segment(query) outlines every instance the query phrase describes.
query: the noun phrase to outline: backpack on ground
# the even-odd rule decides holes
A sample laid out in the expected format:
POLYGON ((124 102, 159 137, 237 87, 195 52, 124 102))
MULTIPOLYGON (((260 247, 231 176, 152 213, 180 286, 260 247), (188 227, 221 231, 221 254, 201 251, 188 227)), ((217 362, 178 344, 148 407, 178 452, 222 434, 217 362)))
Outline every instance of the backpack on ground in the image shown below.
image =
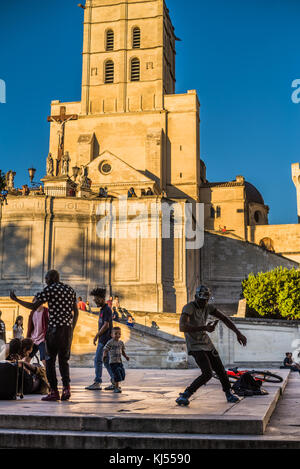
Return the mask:
POLYGON ((38 363, 34 365, 27 365, 25 362, 23 365, 25 369, 23 380, 23 389, 24 395, 31 394, 40 394, 44 395, 49 393, 50 387, 47 378, 46 373, 46 369, 40 365, 39 359, 38 363))
MULTIPOLYGON (((35 394, 40 394, 45 395, 49 393, 50 389, 50 387, 47 379, 46 370, 45 368, 39 365, 35 365, 36 368, 34 373, 32 374, 33 378, 33 384, 32 393, 35 394)), ((24 390, 24 394, 26 394, 25 392, 24 390)))
POLYGON ((244 397, 250 397, 256 395, 267 395, 268 393, 267 391, 261 388, 262 384, 262 382, 263 381, 254 379, 252 375, 249 372, 245 373, 234 383, 233 388, 234 392, 239 396, 244 397))

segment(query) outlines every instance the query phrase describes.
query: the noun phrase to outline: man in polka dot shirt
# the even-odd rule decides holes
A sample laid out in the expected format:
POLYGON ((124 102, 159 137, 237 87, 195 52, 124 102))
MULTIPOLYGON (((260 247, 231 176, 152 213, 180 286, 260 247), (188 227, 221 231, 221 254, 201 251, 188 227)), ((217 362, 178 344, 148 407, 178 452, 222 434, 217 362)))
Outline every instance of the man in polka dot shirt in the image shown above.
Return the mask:
POLYGON ((65 401, 69 400, 71 396, 70 384, 69 360, 74 328, 75 328, 78 318, 78 310, 75 291, 69 286, 60 282, 59 272, 52 270, 47 273, 45 280, 47 285, 43 291, 35 295, 36 301, 33 303, 23 301, 17 298, 13 290, 10 294, 11 299, 26 308, 35 311, 43 304, 48 303, 49 313, 49 322, 46 337, 46 366, 47 376, 50 386, 50 394, 41 399, 44 401, 56 401, 60 400, 65 401), (58 355, 59 367, 63 385, 63 392, 61 398, 58 389, 58 385, 55 366, 58 355))

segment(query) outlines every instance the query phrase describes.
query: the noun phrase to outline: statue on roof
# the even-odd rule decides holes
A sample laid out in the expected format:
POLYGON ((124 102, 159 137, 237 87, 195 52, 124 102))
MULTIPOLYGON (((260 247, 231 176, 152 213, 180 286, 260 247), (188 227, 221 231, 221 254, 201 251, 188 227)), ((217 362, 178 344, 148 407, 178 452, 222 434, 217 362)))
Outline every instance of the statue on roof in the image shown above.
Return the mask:
POLYGON ((54 176, 54 161, 51 153, 49 153, 47 159, 47 176, 54 176))
POLYGON ((62 175, 69 175, 69 164, 71 159, 68 152, 67 152, 63 155, 62 160, 62 175))
POLYGON ((6 186, 7 190, 13 190, 14 188, 14 181, 16 174, 17 173, 11 170, 7 172, 6 177, 6 186))
POLYGON ((90 188, 90 184, 88 176, 88 169, 86 166, 82 165, 81 167, 81 171, 79 184, 81 188, 90 188))

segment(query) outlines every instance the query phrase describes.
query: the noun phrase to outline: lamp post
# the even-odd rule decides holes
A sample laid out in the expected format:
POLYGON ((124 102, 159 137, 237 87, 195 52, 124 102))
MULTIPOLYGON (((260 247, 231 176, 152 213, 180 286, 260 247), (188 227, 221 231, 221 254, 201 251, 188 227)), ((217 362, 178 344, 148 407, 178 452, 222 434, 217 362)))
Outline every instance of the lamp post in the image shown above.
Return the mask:
POLYGON ((32 167, 28 169, 29 176, 32 189, 36 189, 42 187, 39 183, 35 182, 34 179, 36 173, 36 169, 33 167, 32 167))
POLYGON ((30 179, 31 185, 33 185, 34 177, 35 177, 36 169, 32 167, 28 169, 30 179))

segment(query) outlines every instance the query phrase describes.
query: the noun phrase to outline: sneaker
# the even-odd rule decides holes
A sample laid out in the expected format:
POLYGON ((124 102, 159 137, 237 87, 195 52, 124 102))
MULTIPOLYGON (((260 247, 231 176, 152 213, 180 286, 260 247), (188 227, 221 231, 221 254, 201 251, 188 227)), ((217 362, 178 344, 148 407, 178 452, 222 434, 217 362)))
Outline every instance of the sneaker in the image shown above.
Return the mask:
POLYGON ((105 390, 108 391, 114 391, 115 389, 115 385, 112 384, 107 387, 105 387, 105 390))
POLYGON ((71 391, 70 386, 66 386, 68 387, 64 387, 63 390, 61 398, 61 401, 68 401, 70 399, 71 395, 71 391))
POLYGON ((85 388, 87 390, 100 390, 98 391, 102 390, 101 385, 100 383, 95 383, 97 382, 94 383, 91 385, 85 388))
POLYGON ((114 390, 114 393, 122 393, 122 390, 120 388, 116 388, 115 386, 114 390))
POLYGON ((232 390, 225 392, 226 398, 228 403, 236 403, 240 401, 239 397, 235 394, 234 394, 232 390))
POLYGON ((47 402, 52 402, 59 401, 60 399, 60 395, 58 390, 51 390, 49 394, 41 399, 42 401, 47 402))
POLYGON ((176 403, 180 406, 188 406, 190 404, 189 400, 190 394, 187 392, 183 392, 185 393, 180 393, 179 397, 176 399, 176 403))

